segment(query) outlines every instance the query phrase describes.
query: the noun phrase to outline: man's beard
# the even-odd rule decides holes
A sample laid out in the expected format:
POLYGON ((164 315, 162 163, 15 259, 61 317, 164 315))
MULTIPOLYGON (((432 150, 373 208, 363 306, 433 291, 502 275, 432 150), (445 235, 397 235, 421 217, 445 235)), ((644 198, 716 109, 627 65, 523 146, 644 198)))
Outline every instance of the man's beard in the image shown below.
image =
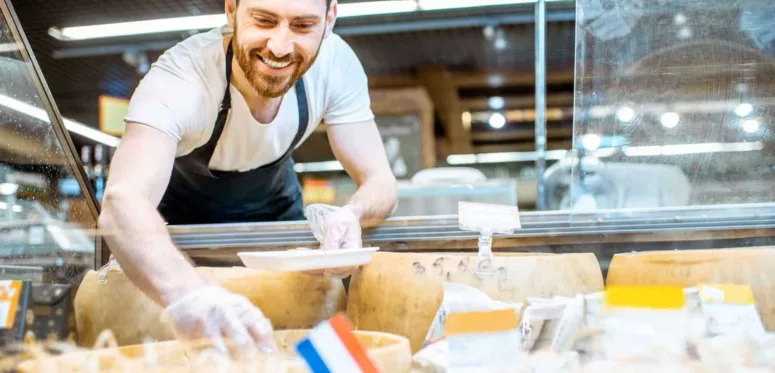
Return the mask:
POLYGON ((259 95, 274 98, 282 96, 309 70, 319 54, 320 47, 322 44, 322 38, 317 51, 311 58, 305 58, 301 54, 295 53, 286 56, 282 58, 278 58, 270 51, 266 48, 262 51, 253 48, 243 47, 238 44, 237 30, 235 26, 232 42, 235 58, 250 84, 259 95), (289 78, 285 76, 272 76, 261 73, 258 69, 257 64, 262 63, 258 57, 259 53, 262 58, 283 63, 291 61, 294 70, 289 78))

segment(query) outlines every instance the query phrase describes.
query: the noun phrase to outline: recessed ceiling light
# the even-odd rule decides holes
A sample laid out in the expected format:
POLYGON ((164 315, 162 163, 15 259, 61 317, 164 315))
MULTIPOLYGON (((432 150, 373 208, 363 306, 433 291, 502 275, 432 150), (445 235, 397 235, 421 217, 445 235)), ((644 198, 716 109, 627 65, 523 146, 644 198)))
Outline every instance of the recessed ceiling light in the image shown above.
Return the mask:
POLYGON ((488 103, 491 109, 494 110, 500 110, 504 108, 505 106, 505 101, 502 97, 498 96, 494 96, 489 98, 488 103))
POLYGON ((597 134, 588 134, 583 136, 582 140, 582 144, 585 149, 590 151, 594 151, 599 149, 602 141, 601 136, 597 134))
POLYGON ((761 123, 756 119, 749 119, 744 121, 743 122, 743 130, 747 133, 755 133, 759 131, 761 123))
POLYGON ((661 120, 661 124, 666 128, 673 128, 677 126, 679 124, 680 120, 680 116, 678 113, 672 112, 667 112, 662 115, 660 119, 661 120))
POLYGON ((489 121, 488 121, 490 126, 495 129, 499 129, 504 127, 506 123, 506 118, 500 113, 495 113, 490 116, 489 121))
POLYGON ((626 106, 622 106, 624 107, 619 108, 616 113, 616 116, 618 120, 624 123, 628 123, 630 122, 634 119, 635 115, 635 111, 631 108, 626 106))
POLYGON ((734 111, 737 116, 741 117, 745 117, 749 115, 753 112, 754 109, 752 105, 748 103, 742 103, 738 105, 737 105, 734 111))

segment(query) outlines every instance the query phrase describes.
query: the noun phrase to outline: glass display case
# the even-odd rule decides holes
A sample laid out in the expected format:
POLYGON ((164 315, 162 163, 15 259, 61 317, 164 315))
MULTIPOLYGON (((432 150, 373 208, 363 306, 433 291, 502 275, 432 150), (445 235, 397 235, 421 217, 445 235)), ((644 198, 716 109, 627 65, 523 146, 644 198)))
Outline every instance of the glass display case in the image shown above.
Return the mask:
MULTIPOLYGON (((595 252, 605 268, 612 254, 633 249, 668 249, 758 246, 772 244, 775 220, 773 133, 775 94, 775 24, 775 6, 763 0, 750 0, 731 3, 706 0, 682 0, 668 4, 620 0, 577 0, 576 83, 573 150, 546 170, 542 180, 545 211, 521 212, 521 230, 496 236, 492 244, 496 252, 521 251, 558 252, 595 252)), ((62 120, 10 7, 3 2, 0 109, 2 137, 0 183, 3 240, 0 245, 4 266, 43 267, 43 273, 79 273, 59 267, 93 268, 106 262, 94 229, 99 206, 62 120)), ((516 206, 517 196, 513 180, 478 180, 441 185, 415 177, 404 189, 395 217, 364 233, 365 243, 390 251, 477 250, 480 235, 459 228, 455 204, 461 199, 516 206)), ((306 221, 286 223, 255 223, 168 227, 175 243, 197 262, 213 264, 240 264, 236 252, 316 245, 306 221)))
POLYGON ((95 234, 98 207, 65 125, 60 117, 20 26, 9 4, 3 0, 0 4, 2 15, 0 19, 0 132, 0 280, 23 279, 46 283, 76 284, 86 271, 94 268, 101 260, 101 243, 95 234))
MULTIPOLYGON (((764 246, 772 243, 775 224, 775 197, 772 186, 775 79, 775 4, 761 0, 731 2, 703 0, 683 0, 666 3, 619 0, 578 0, 577 11, 574 129, 575 145, 564 158, 547 169, 543 180, 546 211, 521 212, 521 230, 494 237, 493 246, 496 251, 595 252, 605 270, 613 254, 634 250, 649 250, 764 246)), ((264 250, 317 244, 305 223, 249 224, 209 226, 169 227, 174 239, 190 255, 207 263, 239 263, 235 253, 241 250, 264 250)), ((457 215, 446 213, 395 217, 364 233, 366 243, 395 251, 477 250, 478 234, 459 229, 457 215)), ((497 203, 508 204, 512 197, 506 193, 497 203)))

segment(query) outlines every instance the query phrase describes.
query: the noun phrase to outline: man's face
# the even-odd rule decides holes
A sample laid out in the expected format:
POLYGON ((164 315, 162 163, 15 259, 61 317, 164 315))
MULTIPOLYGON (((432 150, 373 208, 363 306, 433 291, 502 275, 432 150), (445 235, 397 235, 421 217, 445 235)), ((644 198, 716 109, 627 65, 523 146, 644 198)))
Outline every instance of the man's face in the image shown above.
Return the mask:
POLYGON ((227 6, 227 11, 233 20, 234 36, 232 42, 236 59, 246 77, 258 94, 268 97, 279 97, 285 94, 311 66, 316 58, 323 40, 328 35, 335 16, 335 9, 327 12, 326 0, 241 0, 237 9, 227 6))

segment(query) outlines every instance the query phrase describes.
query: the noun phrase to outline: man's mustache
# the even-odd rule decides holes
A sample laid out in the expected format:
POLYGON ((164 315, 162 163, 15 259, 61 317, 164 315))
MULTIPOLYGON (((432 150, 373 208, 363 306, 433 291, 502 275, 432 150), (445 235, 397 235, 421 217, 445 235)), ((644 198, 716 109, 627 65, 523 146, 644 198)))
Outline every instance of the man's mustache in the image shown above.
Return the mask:
POLYGON ((270 51, 266 51, 262 52, 260 51, 256 51, 251 53, 251 55, 255 55, 259 56, 263 59, 281 63, 292 62, 299 60, 300 59, 294 57, 296 56, 292 54, 287 55, 283 57, 278 57, 270 51))

